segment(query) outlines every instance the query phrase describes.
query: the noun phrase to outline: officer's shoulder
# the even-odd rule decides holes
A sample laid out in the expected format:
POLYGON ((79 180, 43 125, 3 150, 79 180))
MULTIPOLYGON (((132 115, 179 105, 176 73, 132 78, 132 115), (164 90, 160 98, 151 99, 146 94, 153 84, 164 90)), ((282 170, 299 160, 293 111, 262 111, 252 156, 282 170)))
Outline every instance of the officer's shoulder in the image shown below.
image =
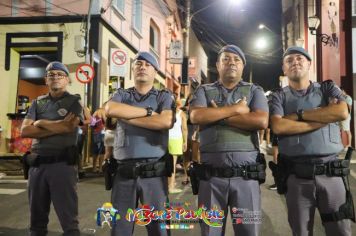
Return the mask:
POLYGON ((335 82, 332 80, 324 80, 326 81, 318 82, 314 82, 314 86, 315 86, 319 85, 321 88, 325 88, 325 89, 334 87, 335 86, 336 86, 335 82))
POLYGON ((198 89, 209 90, 216 89, 217 87, 216 83, 217 82, 213 83, 202 84, 197 87, 197 91, 198 89))
POLYGON ((79 94, 69 94, 69 95, 72 99, 79 100, 77 101, 81 100, 81 95, 79 94))
POLYGON ((240 86, 244 87, 248 87, 250 88, 250 92, 251 91, 259 90, 263 92, 264 91, 262 87, 259 85, 255 83, 250 83, 245 81, 241 81, 240 84, 240 86))
POLYGON ((49 94, 45 94, 43 95, 42 95, 38 97, 37 96, 37 100, 41 100, 48 99, 49 98, 49 94))
POLYGON ((159 93, 163 95, 165 94, 169 94, 169 95, 173 94, 169 89, 165 88, 157 91, 159 92, 159 93))
POLYGON ((48 100, 49 100, 49 94, 46 94, 42 95, 38 97, 37 97, 36 101, 39 102, 44 102, 48 100))
POLYGON ((166 88, 160 90, 156 90, 157 92, 157 98, 160 100, 170 98, 173 100, 175 100, 175 97, 173 93, 171 92, 173 91, 171 91, 166 88))
POLYGON ((271 95, 274 96, 283 96, 289 89, 289 87, 287 86, 283 87, 276 88, 271 90, 271 95))
POLYGON ((262 87, 258 84, 254 83, 249 83, 245 82, 250 86, 251 86, 251 89, 256 89, 264 91, 262 87))
POLYGON ((134 88, 132 87, 130 88, 125 89, 123 88, 117 88, 114 94, 112 95, 116 94, 119 94, 132 93, 134 92, 134 88))

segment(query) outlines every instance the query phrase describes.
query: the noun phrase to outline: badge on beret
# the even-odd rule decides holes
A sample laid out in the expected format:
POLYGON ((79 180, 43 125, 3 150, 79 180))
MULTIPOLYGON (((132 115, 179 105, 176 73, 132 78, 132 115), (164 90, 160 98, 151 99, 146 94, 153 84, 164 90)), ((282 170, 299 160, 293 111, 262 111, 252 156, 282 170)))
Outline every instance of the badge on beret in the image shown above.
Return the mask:
POLYGON ((62 108, 58 110, 57 113, 61 116, 65 116, 68 112, 66 109, 62 108))

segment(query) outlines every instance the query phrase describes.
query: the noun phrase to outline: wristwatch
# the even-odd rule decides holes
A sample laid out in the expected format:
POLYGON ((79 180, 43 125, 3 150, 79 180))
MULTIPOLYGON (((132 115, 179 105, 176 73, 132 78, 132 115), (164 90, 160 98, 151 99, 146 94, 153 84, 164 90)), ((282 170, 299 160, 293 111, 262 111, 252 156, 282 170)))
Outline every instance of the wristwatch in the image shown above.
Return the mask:
POLYGON ((147 116, 152 116, 153 110, 153 108, 149 106, 150 107, 147 107, 145 108, 147 112, 146 115, 147 116))
POLYGON ((304 119, 303 118, 304 110, 302 109, 298 109, 296 113, 298 118, 298 121, 303 121, 304 119))

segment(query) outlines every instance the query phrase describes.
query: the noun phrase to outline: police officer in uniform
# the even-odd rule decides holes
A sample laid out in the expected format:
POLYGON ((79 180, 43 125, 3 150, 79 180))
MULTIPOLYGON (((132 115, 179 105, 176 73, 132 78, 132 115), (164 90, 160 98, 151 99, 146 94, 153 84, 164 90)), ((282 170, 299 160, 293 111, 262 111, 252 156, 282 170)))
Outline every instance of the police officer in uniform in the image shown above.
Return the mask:
POLYGON ((279 171, 285 178, 285 190, 280 192, 282 188, 277 183, 278 192, 285 193, 288 212, 288 219, 293 235, 303 236, 312 235, 315 211, 317 207, 321 216, 326 235, 351 235, 350 220, 337 216, 340 206, 345 203, 345 186, 342 179, 335 170, 342 160, 337 160, 337 155, 342 149, 339 127, 336 122, 343 120, 348 116, 347 105, 340 89, 331 81, 325 81, 321 83, 310 81, 309 72, 311 65, 311 58, 307 51, 300 47, 293 46, 288 48, 283 55, 283 70, 289 81, 289 86, 280 89, 273 94, 270 106, 271 123, 273 131, 279 138, 279 154, 278 161, 279 171))
POLYGON ((242 81, 242 74, 246 61, 244 54, 240 48, 234 45, 226 45, 219 51, 216 65, 219 73, 219 80, 214 83, 200 86, 195 92, 191 102, 190 118, 192 123, 200 125, 200 139, 201 165, 196 165, 197 174, 200 181, 198 196, 198 206, 204 205, 208 210, 214 207, 225 211, 224 227, 210 227, 204 223, 201 224, 201 235, 208 236, 224 235, 225 225, 229 205, 232 216, 240 214, 244 217, 249 218, 250 222, 234 222, 233 227, 235 235, 258 235, 261 222, 261 204, 259 183, 258 178, 265 174, 258 161, 260 156, 259 151, 258 130, 266 129, 268 124, 268 109, 267 100, 261 87, 242 81))
MULTIPOLYGON (((165 90, 160 91, 153 87, 155 77, 159 68, 157 60, 151 53, 145 52, 139 52, 136 56, 133 65, 134 87, 127 89, 119 89, 105 106, 106 117, 118 119, 115 135, 114 150, 114 157, 118 163, 118 169, 113 183, 112 192, 112 202, 114 207, 121 216, 125 216, 127 212, 128 208, 135 209, 138 205, 138 199, 142 203, 150 206, 157 210, 163 210, 167 199, 167 170, 165 161, 168 147, 168 130, 173 126, 173 120, 174 98, 171 93, 165 90)), ((127 236, 132 235, 133 231, 134 223, 123 219, 118 221, 112 228, 112 236, 122 235, 127 236)), ((161 229, 160 225, 157 221, 153 221, 146 226, 148 234, 154 236, 167 235, 166 229, 161 229)))
POLYGON ((50 203, 52 202, 65 235, 72 236, 79 235, 78 220, 77 175, 76 165, 77 153, 75 147, 77 140, 77 129, 78 125, 82 119, 82 107, 79 101, 80 97, 69 94, 66 90, 69 80, 69 72, 66 66, 59 62, 55 61, 48 64, 46 71, 45 82, 49 89, 49 93, 34 100, 22 125, 21 132, 21 137, 33 138, 31 150, 31 154, 26 155, 25 160, 30 167, 29 171, 28 192, 30 208, 30 236, 37 236, 47 235, 47 231, 48 217, 50 209, 50 203))

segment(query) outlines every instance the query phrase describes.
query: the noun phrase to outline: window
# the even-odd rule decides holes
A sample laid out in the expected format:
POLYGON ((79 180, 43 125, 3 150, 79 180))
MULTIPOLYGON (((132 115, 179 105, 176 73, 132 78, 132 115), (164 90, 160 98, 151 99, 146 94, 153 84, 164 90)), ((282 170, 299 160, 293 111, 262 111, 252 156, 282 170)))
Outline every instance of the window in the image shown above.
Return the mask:
POLYGON ((118 10, 123 14, 125 9, 125 0, 114 0, 113 3, 113 4, 116 8, 118 10))
POLYGON ((142 0, 133 0, 133 28, 140 33, 141 33, 142 27, 142 0))
POLYGON ((352 3, 352 15, 355 16, 356 16, 356 0, 353 0, 352 3))
POLYGON ((158 26, 151 20, 150 25, 150 48, 156 53, 154 54, 159 54, 159 49, 160 35, 158 26))

